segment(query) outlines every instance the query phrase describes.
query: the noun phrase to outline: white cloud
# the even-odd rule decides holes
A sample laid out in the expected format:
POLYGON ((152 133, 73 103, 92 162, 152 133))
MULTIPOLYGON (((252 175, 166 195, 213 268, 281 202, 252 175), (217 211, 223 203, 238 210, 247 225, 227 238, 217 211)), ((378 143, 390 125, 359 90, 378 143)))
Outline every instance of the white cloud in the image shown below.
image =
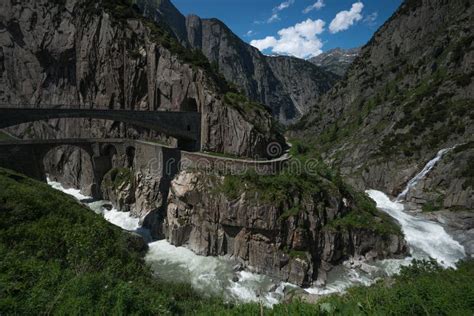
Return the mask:
POLYGON ((259 40, 253 40, 251 41, 251 45, 257 48, 262 51, 275 46, 277 43, 278 42, 275 37, 271 36, 267 36, 266 38, 259 40))
POLYGON ((274 13, 267 21, 267 23, 270 23, 280 20, 280 18, 278 14, 279 13, 274 13))
POLYGON ((364 22, 370 26, 375 26, 378 16, 378 12, 374 11, 376 12, 371 13, 370 15, 366 16, 363 22, 364 22))
POLYGON ((314 10, 318 10, 324 7, 325 5, 323 0, 318 0, 318 1, 314 3, 314 4, 307 7, 303 10, 303 13, 306 14, 314 10))
POLYGON ((364 6, 362 2, 356 2, 351 7, 350 11, 343 11, 339 12, 331 22, 329 26, 330 33, 335 33, 346 30, 356 22, 361 20, 363 17, 361 13, 364 6))
POLYGON ((281 4, 274 8, 274 12, 277 11, 281 11, 288 8, 293 4, 294 4, 295 0, 288 0, 281 3, 281 4))
POLYGON ((259 21, 254 21, 254 24, 262 24, 266 23, 268 24, 281 20, 279 13, 279 12, 284 10, 288 8, 295 3, 295 0, 288 0, 281 3, 277 6, 272 9, 272 14, 267 20, 259 21))
POLYGON ((273 36, 269 36, 260 40, 253 40, 250 44, 262 51, 268 49, 277 54, 291 55, 301 58, 307 58, 319 55, 322 51, 321 49, 323 45, 322 41, 317 36, 324 31, 325 22, 319 19, 317 20, 308 19, 291 27, 282 29, 278 31, 279 39, 273 36))
POLYGON ((250 37, 256 35, 256 32, 252 30, 250 30, 243 36, 248 37, 250 37))

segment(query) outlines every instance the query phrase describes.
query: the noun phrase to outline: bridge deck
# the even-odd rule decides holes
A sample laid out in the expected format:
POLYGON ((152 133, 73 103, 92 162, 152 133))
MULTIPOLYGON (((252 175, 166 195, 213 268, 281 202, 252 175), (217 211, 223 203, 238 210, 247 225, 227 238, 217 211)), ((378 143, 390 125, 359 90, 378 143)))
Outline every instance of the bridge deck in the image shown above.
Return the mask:
MULTIPOLYGON (((46 108, 24 108, 0 107, 0 128, 4 128, 30 122, 53 119, 68 118, 81 118, 102 119, 122 122, 157 131, 164 134, 179 139, 177 140, 193 141, 199 145, 201 129, 201 113, 195 112, 146 111, 118 110, 78 109, 46 108)), ((197 150, 201 146, 196 146, 197 150)))

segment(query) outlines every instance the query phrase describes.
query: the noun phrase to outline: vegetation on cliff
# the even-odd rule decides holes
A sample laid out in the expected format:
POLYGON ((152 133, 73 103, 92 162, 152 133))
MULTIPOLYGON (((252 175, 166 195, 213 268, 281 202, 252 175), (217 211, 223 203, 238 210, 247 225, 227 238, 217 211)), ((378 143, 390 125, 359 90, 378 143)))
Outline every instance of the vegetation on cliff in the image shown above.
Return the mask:
POLYGON ((218 298, 204 298, 195 293, 189 285, 171 284, 154 279, 139 250, 131 246, 130 235, 115 227, 68 196, 57 191, 44 184, 7 170, 0 168, 0 314, 137 314, 141 315, 158 314, 183 314, 208 315, 217 313, 227 315, 286 315, 290 314, 329 315, 337 313, 362 314, 469 314, 474 308, 474 293, 471 282, 474 275, 474 262, 461 263, 458 270, 443 270, 433 263, 416 263, 413 267, 404 269, 400 276, 388 281, 381 281, 372 287, 351 289, 347 295, 327 297, 315 306, 295 300, 291 303, 278 305, 271 310, 256 304, 228 305, 218 298))
MULTIPOLYGON (((282 138, 279 134, 277 123, 271 119, 271 112, 269 108, 262 104, 255 102, 249 100, 234 84, 227 81, 219 69, 219 65, 215 62, 211 63, 201 50, 183 46, 173 33, 168 25, 161 21, 155 21, 149 18, 143 16, 138 7, 133 0, 121 0, 117 1, 107 0, 103 0, 102 6, 98 6, 94 3, 90 2, 86 3, 86 8, 85 12, 89 13, 104 10, 109 13, 114 19, 115 23, 119 23, 126 25, 127 19, 134 19, 140 21, 149 30, 149 39, 153 42, 163 47, 168 50, 180 60, 196 69, 202 69, 206 75, 209 84, 215 88, 217 93, 222 94, 223 105, 236 109, 243 117, 247 121, 254 125, 257 131, 264 134, 269 134, 270 138, 277 139, 282 138)), ((129 48, 130 57, 138 57, 142 56, 134 48, 129 48)), ((127 46, 134 46, 133 41, 127 46)))
POLYGON ((329 205, 330 200, 339 196, 350 199, 351 209, 338 218, 328 223, 327 229, 366 229, 384 235, 396 234, 401 235, 400 227, 387 215, 376 208, 375 203, 364 194, 356 191, 343 181, 340 175, 331 170, 322 160, 318 153, 312 146, 308 146, 294 139, 291 150, 292 160, 280 173, 273 175, 259 175, 254 172, 248 172, 242 175, 226 175, 220 190, 233 200, 246 193, 248 198, 258 198, 258 202, 270 204, 285 209, 280 219, 286 219, 297 214, 304 209, 304 204, 314 201, 329 205))
POLYGON ((104 181, 106 181, 105 185, 110 188, 114 190, 118 190, 119 189, 123 186, 132 183, 133 179, 133 175, 130 169, 126 168, 112 168, 104 177, 104 181))

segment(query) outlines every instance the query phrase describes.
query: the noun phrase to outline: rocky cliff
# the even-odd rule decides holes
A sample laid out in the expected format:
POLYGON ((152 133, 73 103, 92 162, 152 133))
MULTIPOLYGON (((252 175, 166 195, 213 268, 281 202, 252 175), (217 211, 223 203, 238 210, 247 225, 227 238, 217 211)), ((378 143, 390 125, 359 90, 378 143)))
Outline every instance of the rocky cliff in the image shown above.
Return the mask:
POLYGON ((377 210, 373 202, 363 195, 354 191, 337 178, 328 174, 298 174, 286 169, 280 174, 266 176, 248 173, 239 175, 224 175, 204 169, 181 169, 170 175, 150 168, 149 160, 156 155, 157 146, 137 145, 138 156, 132 169, 124 168, 113 168, 106 176, 102 184, 103 196, 112 201, 115 207, 123 211, 129 211, 135 216, 141 218, 145 227, 149 228, 155 238, 165 238, 173 245, 186 247, 201 255, 208 256, 230 255, 241 262, 242 266, 254 271, 272 276, 281 280, 308 287, 314 281, 325 282, 328 272, 335 266, 349 259, 366 261, 407 255, 407 247, 400 229, 389 216, 377 210))
POLYGON ((339 76, 343 77, 352 63, 359 54, 360 52, 360 48, 346 49, 339 48, 335 48, 321 54, 308 60, 314 64, 328 71, 336 74, 339 76))
MULTIPOLYGON (((194 171, 182 171, 172 180, 168 201, 167 213, 164 219, 164 232, 170 243, 179 246, 184 245, 201 255, 230 255, 241 261, 244 265, 260 273, 264 273, 285 281, 308 287, 314 280, 325 282, 327 272, 336 265, 352 257, 369 260, 404 255, 406 251, 406 245, 397 227, 386 217, 376 211, 374 206, 362 198, 357 201, 355 196, 341 190, 331 182, 323 178, 315 178, 314 186, 321 185, 321 192, 309 194, 304 189, 294 193, 290 198, 273 197, 269 199, 263 187, 253 181, 249 182, 238 178, 243 183, 235 184, 236 177, 210 176, 194 171), (359 225, 355 218, 361 219, 370 209, 372 213, 365 219, 367 223, 359 225)), ((266 177, 264 181, 280 181, 280 176, 266 177)))
POLYGON ((472 166, 473 157, 472 144, 474 132, 474 83, 472 79, 474 68, 473 19, 474 7, 471 1, 443 1, 439 0, 421 1, 410 0, 404 2, 398 10, 376 33, 369 43, 363 48, 344 79, 318 101, 318 106, 296 126, 302 138, 314 140, 315 145, 324 153, 326 161, 337 167, 359 189, 376 188, 396 196, 408 181, 441 149, 461 145, 447 156, 428 178, 420 183, 417 189, 409 199, 420 204, 452 209, 472 209, 473 193, 472 166))
MULTIPOLYGON (((184 49, 166 30, 141 15, 128 1, 104 1, 97 3, 77 0, 57 1, 28 1, 2 3, 0 18, 0 103, 21 106, 25 104, 41 107, 60 105, 86 108, 147 110, 156 111, 197 111, 202 113, 201 147, 205 150, 243 156, 260 156, 265 154, 266 145, 276 137, 270 112, 264 107, 240 98, 238 103, 232 101, 235 97, 219 74, 212 70, 206 58, 199 53, 184 49)), ((75 120, 56 120, 45 123, 27 124, 15 129, 15 134, 24 137, 42 137, 46 138, 65 137, 157 137, 148 132, 118 123, 79 119, 75 120)))
POLYGON ((202 19, 193 15, 185 17, 179 12, 169 0, 136 0, 137 5, 142 8, 145 15, 167 24, 182 43, 192 48, 201 50, 208 59, 215 65, 228 81, 232 82, 250 98, 255 101, 268 105, 272 110, 274 116, 284 123, 292 122, 306 112, 313 105, 316 98, 327 91, 338 80, 337 76, 303 60, 282 56, 277 58, 265 56, 256 49, 244 42, 223 23, 216 19, 202 19), (298 85, 295 89, 296 82, 298 85))

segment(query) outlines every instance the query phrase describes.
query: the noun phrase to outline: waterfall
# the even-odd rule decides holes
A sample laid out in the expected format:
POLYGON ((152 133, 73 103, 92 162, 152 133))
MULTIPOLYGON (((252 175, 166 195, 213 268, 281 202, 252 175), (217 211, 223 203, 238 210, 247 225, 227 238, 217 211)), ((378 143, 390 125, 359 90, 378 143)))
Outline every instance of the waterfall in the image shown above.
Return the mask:
POLYGON ((415 177, 410 180, 405 188, 398 196, 396 200, 397 202, 401 202, 404 201, 407 195, 412 188, 416 186, 418 182, 422 179, 432 170, 439 160, 441 160, 445 154, 455 148, 456 146, 453 147, 444 149, 443 149, 438 152, 435 158, 434 158, 427 163, 420 173, 418 173, 415 177))
POLYGON ((404 205, 399 202, 390 200, 389 197, 382 192, 374 190, 368 190, 367 193, 377 204, 378 208, 397 220, 401 227, 413 257, 417 259, 424 259, 431 258, 436 259, 439 263, 445 267, 455 267, 455 263, 459 260, 465 257, 464 247, 447 234, 443 227, 434 222, 430 221, 410 215, 404 212, 404 205))
POLYGON ((465 252, 464 247, 447 234, 443 227, 434 222, 415 217, 404 212, 404 206, 402 203, 412 188, 430 172, 443 157, 448 152, 457 146, 440 150, 435 157, 426 164, 422 171, 409 181, 405 189, 399 195, 395 201, 391 201, 389 197, 382 192, 374 190, 369 190, 365 192, 377 203, 377 207, 398 221, 403 231, 413 257, 421 259, 430 257, 437 260, 440 264, 446 267, 455 267, 456 262, 465 257, 465 252))

